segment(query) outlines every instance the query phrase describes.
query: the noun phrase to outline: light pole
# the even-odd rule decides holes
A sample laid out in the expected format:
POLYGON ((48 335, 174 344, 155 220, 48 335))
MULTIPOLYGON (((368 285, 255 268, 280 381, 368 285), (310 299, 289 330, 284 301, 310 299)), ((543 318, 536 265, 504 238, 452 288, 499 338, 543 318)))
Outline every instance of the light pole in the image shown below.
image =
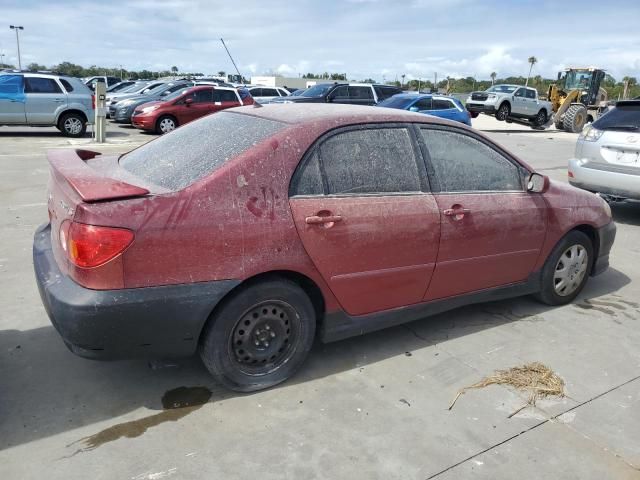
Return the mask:
POLYGON ((4 65, 4 58, 5 54, 4 53, 0 53, 0 67, 3 67, 4 65))
POLYGON ((21 59, 19 41, 19 30, 24 30, 24 26, 18 26, 10 25, 10 29, 15 30, 16 36, 17 45, 18 61, 19 70, 22 70, 21 63, 21 59))

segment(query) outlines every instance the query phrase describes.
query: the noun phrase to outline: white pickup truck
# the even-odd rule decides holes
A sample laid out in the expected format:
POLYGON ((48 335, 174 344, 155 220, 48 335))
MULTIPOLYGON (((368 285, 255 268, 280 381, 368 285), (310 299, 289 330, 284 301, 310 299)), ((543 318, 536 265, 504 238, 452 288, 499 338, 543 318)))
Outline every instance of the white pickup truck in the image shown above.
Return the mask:
POLYGON ((502 84, 492 86, 487 91, 472 92, 466 100, 466 107, 469 112, 476 113, 483 113, 495 116, 497 120, 502 121, 507 120, 526 121, 536 127, 543 127, 552 116, 552 106, 550 102, 539 100, 537 89, 515 85, 502 84))

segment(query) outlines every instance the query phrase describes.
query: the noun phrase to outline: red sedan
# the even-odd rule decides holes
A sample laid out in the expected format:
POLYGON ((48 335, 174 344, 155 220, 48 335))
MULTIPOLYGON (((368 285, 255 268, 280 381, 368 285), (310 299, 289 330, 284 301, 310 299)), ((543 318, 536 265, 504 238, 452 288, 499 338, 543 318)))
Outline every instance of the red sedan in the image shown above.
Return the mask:
POLYGON ((607 204, 597 196, 541 176, 508 151, 466 126, 415 113, 355 106, 288 104, 242 108, 211 115, 117 158, 83 150, 49 152, 51 171, 49 202, 50 223, 39 228, 34 238, 34 265, 42 300, 54 326, 72 351, 84 357, 112 359, 140 356, 186 356, 198 351, 209 371, 223 384, 237 391, 252 391, 276 384, 290 377, 306 357, 317 334, 324 341, 333 341, 395 325, 467 304, 533 293, 549 306, 571 303, 590 277, 606 269, 616 230, 607 204))
POLYGON ((137 107, 132 116, 132 126, 143 130, 154 131, 161 134, 167 133, 182 125, 212 113, 226 109, 241 106, 254 104, 253 99, 248 93, 243 99, 238 89, 228 87, 208 86, 197 86, 184 90, 180 90, 160 101, 148 102, 137 107))

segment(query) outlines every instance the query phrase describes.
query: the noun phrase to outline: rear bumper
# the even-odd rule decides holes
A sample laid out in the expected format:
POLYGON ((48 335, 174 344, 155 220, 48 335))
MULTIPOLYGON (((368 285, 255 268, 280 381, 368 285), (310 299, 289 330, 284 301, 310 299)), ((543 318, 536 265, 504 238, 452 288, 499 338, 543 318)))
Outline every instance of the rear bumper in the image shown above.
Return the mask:
POLYGON ((240 281, 232 280, 119 290, 93 290, 82 287, 61 272, 55 262, 51 248, 50 224, 39 227, 34 236, 33 255, 35 274, 41 298, 51 322, 72 352, 86 358, 109 360, 141 357, 148 358, 159 357, 166 358, 192 355, 196 350, 200 333, 214 307, 240 281))
POLYGON ((609 266, 609 259, 610 251, 614 242, 616 234, 616 224, 611 220, 608 224, 602 227, 597 230, 599 247, 598 252, 598 256, 595 261, 592 270, 591 275, 597 275, 605 271, 609 266))
POLYGON ((471 112, 482 113, 486 113, 493 114, 497 111, 494 105, 488 105, 477 103, 469 103, 469 101, 466 105, 466 109, 471 112))
POLYGON ((574 176, 569 178, 569 183, 574 186, 593 192, 601 193, 631 199, 640 200, 640 168, 603 164, 594 164, 587 162, 585 163, 579 159, 573 158, 569 160, 568 170, 574 176))

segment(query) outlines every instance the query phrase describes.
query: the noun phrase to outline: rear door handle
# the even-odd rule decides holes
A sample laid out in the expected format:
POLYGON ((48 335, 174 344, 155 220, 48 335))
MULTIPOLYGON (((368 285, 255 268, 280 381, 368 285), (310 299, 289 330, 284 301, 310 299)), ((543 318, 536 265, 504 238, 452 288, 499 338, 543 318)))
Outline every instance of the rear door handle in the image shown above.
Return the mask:
POLYGON ((342 221, 342 216, 338 215, 333 215, 331 216, 310 216, 305 218, 306 224, 318 224, 333 223, 342 221))
POLYGON ((62 99, 54 99, 54 102, 58 103, 62 103, 66 100, 62 99))
POLYGON ((471 210, 466 208, 450 208, 444 210, 443 213, 446 216, 454 216, 462 214, 462 215, 471 213, 471 210))

